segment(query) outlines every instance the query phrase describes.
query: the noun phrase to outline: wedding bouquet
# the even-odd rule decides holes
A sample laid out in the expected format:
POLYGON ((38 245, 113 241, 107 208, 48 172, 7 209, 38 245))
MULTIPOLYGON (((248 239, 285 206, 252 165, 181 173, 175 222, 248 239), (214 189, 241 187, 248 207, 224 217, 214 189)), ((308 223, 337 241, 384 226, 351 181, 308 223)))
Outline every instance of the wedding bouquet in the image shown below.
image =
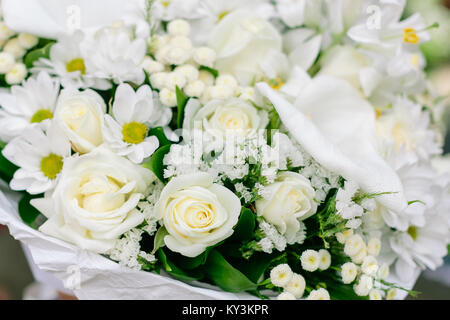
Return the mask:
POLYGON ((450 231, 450 176, 437 169, 436 163, 443 152, 440 117, 444 104, 428 84, 420 45, 430 39, 430 30, 439 26, 426 24, 418 14, 402 18, 405 0, 261 0, 49 1, 27 1, 30 18, 16 1, 2 0, 4 21, 0 23, 0 68, 2 89, 0 96, 1 177, 22 197, 18 204, 19 217, 12 204, 1 194, 0 222, 8 225, 13 235, 27 244, 37 265, 64 280, 73 279, 73 267, 79 271, 79 282, 72 287, 79 298, 223 298, 250 297, 288 299, 390 299, 404 297, 423 269, 439 267, 447 253, 450 231))

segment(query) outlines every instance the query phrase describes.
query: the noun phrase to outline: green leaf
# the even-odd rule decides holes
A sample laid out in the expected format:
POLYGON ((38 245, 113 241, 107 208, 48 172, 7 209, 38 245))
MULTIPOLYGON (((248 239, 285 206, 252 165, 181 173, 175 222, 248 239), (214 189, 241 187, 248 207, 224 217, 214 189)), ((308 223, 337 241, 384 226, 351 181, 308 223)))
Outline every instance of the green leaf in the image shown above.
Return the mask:
POLYGON ((177 126, 178 128, 182 128, 184 119, 184 110, 189 99, 179 87, 177 85, 176 89, 177 107, 178 114, 177 112, 177 126))
POLYGON ((14 174, 18 169, 18 167, 16 166, 4 157, 2 153, 0 151, 0 178, 6 182, 9 183, 13 178, 14 174))
POLYGON ((230 239, 230 240, 243 241, 252 239, 254 234, 255 224, 255 218, 256 220, 254 213, 250 209, 243 207, 241 211, 241 214, 237 224, 234 228, 234 232, 230 239))
POLYGON ((165 145, 157 150, 146 163, 143 164, 143 167, 153 171, 160 181, 164 182, 164 165, 163 163, 164 157, 170 150, 171 145, 165 145))
POLYGON ((149 130, 148 135, 149 136, 155 136, 158 138, 159 142, 159 146, 161 147, 172 144, 172 143, 166 136, 162 127, 157 127, 149 130))
POLYGON ((27 54, 24 60, 25 64, 27 68, 32 68, 35 62, 39 60, 41 58, 47 58, 47 60, 50 56, 50 52, 52 45, 53 47, 54 42, 51 42, 41 48, 33 50, 27 54))
POLYGON ((182 265, 184 269, 191 270, 198 268, 200 266, 204 265, 207 261, 207 259, 211 250, 215 248, 213 247, 208 247, 204 252, 196 257, 192 258, 185 257, 181 255, 178 255, 177 258, 173 258, 178 265, 182 265))
POLYGON ((175 278, 182 281, 188 282, 193 281, 199 280, 204 276, 199 272, 193 273, 192 275, 185 272, 170 261, 168 259, 166 255, 162 249, 159 249, 157 252, 160 260, 166 272, 175 278))
POLYGON ((37 228, 37 225, 35 223, 36 220, 41 214, 37 209, 30 204, 30 200, 37 198, 42 198, 43 196, 44 195, 40 195, 32 196, 28 194, 25 194, 19 202, 18 204, 18 208, 19 214, 21 218, 25 223, 33 228, 37 228))
POLYGON ((273 261, 277 259, 284 254, 280 253, 276 253, 270 254, 255 252, 252 256, 250 260, 246 260, 242 262, 238 265, 240 270, 252 281, 256 283, 259 281, 261 277, 265 272, 271 265, 273 261))
POLYGON ((210 73, 215 77, 213 78, 217 78, 219 75, 219 71, 216 69, 211 68, 206 66, 200 66, 199 70, 200 70, 206 71, 210 73))
POLYGON ((165 244, 164 240, 165 236, 169 234, 164 226, 157 231, 157 232, 154 239, 154 248, 152 252, 152 254, 154 254, 161 248, 165 246, 165 244))
POLYGON ((217 250, 212 250, 209 255, 205 267, 205 271, 210 279, 218 286, 222 289, 229 292, 236 292, 252 291, 257 289, 257 285, 246 277, 243 273, 238 270, 225 260, 225 259, 217 250))

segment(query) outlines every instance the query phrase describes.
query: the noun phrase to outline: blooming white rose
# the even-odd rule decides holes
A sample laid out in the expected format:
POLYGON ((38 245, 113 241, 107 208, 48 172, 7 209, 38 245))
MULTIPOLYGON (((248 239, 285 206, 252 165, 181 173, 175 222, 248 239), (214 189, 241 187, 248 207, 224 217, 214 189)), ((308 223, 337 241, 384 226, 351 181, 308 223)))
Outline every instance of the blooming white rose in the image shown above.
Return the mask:
POLYGON ((168 233, 164 240, 167 247, 171 250, 188 257, 195 257, 201 254, 206 248, 216 244, 232 235, 234 227, 238 221, 241 209, 240 199, 228 189, 220 185, 213 183, 213 177, 206 173, 197 173, 190 175, 181 176, 172 179, 163 190, 160 198, 155 207, 156 218, 162 220, 168 233))
POLYGON ((308 218, 315 214, 318 206, 314 200, 315 192, 311 185, 310 181, 301 175, 293 172, 284 172, 279 174, 277 180, 272 184, 265 187, 265 191, 270 195, 255 202, 258 216, 262 216, 267 221, 276 226, 279 232, 287 237, 288 242, 294 241, 295 235, 300 229, 300 221, 308 218))
POLYGON ((227 100, 213 100, 203 107, 197 102, 193 101, 187 105, 186 110, 183 128, 187 131, 200 128, 208 133, 212 136, 220 138, 228 133, 238 133, 245 137, 255 132, 259 129, 263 129, 267 126, 268 120, 266 111, 259 110, 245 100, 237 98, 232 98, 227 100))
POLYGON ((65 159, 64 167, 57 185, 53 194, 47 198, 33 199, 31 203, 49 219, 38 229, 47 234, 75 244, 81 248, 99 253, 105 253, 114 247, 116 241, 121 235, 140 224, 144 218, 143 214, 135 208, 155 177, 150 171, 132 163, 126 159, 116 155, 104 147, 100 147, 86 155, 65 159))
POLYGON ((62 91, 57 104, 55 115, 55 121, 63 130, 71 142, 74 150, 80 153, 87 153, 103 143, 103 136, 102 131, 104 115, 106 111, 106 106, 101 96, 93 90, 86 90, 82 92, 71 89, 67 89, 62 91))
POLYGON ((215 27, 211 32, 209 42, 209 46, 217 52, 216 67, 221 73, 232 74, 244 85, 250 84, 255 78, 263 75, 259 67, 260 63, 266 56, 270 50, 282 51, 282 39, 278 31, 270 23, 259 16, 256 12, 252 12, 244 9, 240 9, 233 12, 224 17, 215 27))

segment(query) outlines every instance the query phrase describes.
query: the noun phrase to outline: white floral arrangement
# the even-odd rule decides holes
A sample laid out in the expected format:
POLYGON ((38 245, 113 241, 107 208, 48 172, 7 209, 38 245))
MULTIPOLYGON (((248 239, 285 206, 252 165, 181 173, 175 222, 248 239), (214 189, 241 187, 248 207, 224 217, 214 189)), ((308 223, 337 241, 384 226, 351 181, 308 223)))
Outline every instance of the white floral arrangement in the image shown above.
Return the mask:
POLYGON ((8 225, 13 235, 27 244, 37 265, 66 281, 68 266, 80 268, 81 282, 73 288, 78 298, 194 298, 277 297, 281 299, 394 299, 408 294, 419 273, 426 268, 435 269, 443 263, 450 237, 450 176, 433 167, 442 155, 442 136, 438 129, 443 104, 428 84, 420 45, 430 39, 430 31, 438 25, 427 25, 418 13, 402 19, 405 0, 263 0, 243 1, 197 0, 101 1, 73 6, 74 1, 64 0, 50 7, 43 1, 28 1, 34 16, 26 19, 26 11, 13 0, 2 0, 4 21, 0 22, 0 101, 1 177, 22 197, 18 205, 19 214, 1 194, 0 222, 8 225))

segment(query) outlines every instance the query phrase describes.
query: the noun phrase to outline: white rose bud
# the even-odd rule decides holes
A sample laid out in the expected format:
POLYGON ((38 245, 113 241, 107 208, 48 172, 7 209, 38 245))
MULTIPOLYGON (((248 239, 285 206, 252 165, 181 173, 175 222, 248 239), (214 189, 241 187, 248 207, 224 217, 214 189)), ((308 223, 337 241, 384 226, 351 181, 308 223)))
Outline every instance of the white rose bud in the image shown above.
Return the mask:
POLYGON ((104 115, 106 111, 106 106, 104 100, 99 94, 92 90, 86 90, 82 92, 71 89, 66 89, 61 92, 57 105, 55 115, 55 121, 63 130, 71 142, 74 150, 82 154, 87 153, 91 151, 103 143, 103 136, 102 131, 104 115))
POLYGON ((168 33, 173 36, 188 36, 190 32, 190 25, 187 21, 179 19, 170 22, 167 26, 168 33))
POLYGON ((75 244, 80 248, 102 254, 113 248, 121 235, 143 222, 144 216, 136 208, 151 182, 156 179, 150 171, 132 163, 128 160, 113 153, 106 148, 101 147, 88 154, 78 157, 72 157, 65 159, 59 182, 51 196, 32 200, 31 203, 49 219, 38 229, 43 233, 75 244))
POLYGON ((310 181, 298 173, 290 172, 281 172, 278 176, 275 182, 265 187, 265 191, 269 195, 261 199, 256 201, 256 209, 258 216, 262 216, 267 221, 274 225, 281 234, 285 236, 288 242, 292 244, 295 240, 295 236, 301 227, 300 222, 310 217, 316 213, 317 209, 317 205, 314 200, 315 196, 315 192, 311 185, 310 181), (284 213, 280 215, 280 209, 284 213))
POLYGON ((8 72, 13 68, 15 64, 15 60, 14 56, 10 53, 6 52, 0 52, 0 74, 4 74, 8 72))
POLYGON ((213 49, 206 47, 201 47, 196 49, 195 49, 193 57, 194 61, 198 63, 200 65, 212 68, 216 59, 216 53, 213 49))
POLYGON ((196 257, 205 251, 207 247, 212 246, 229 237, 233 234, 233 228, 238 221, 241 210, 241 204, 239 198, 227 188, 214 183, 214 178, 206 173, 197 173, 190 175, 180 176, 172 179, 163 190, 154 210, 157 219, 162 220, 169 235, 164 238, 164 242, 169 249, 188 257, 196 257))
POLYGON ((25 65, 22 63, 18 63, 13 66, 13 68, 6 74, 5 79, 8 84, 13 85, 20 84, 25 78, 28 72, 25 65))
POLYGON ((18 40, 21 46, 26 49, 30 49, 34 47, 38 44, 39 40, 39 38, 33 35, 25 33, 20 33, 18 36, 18 40))

